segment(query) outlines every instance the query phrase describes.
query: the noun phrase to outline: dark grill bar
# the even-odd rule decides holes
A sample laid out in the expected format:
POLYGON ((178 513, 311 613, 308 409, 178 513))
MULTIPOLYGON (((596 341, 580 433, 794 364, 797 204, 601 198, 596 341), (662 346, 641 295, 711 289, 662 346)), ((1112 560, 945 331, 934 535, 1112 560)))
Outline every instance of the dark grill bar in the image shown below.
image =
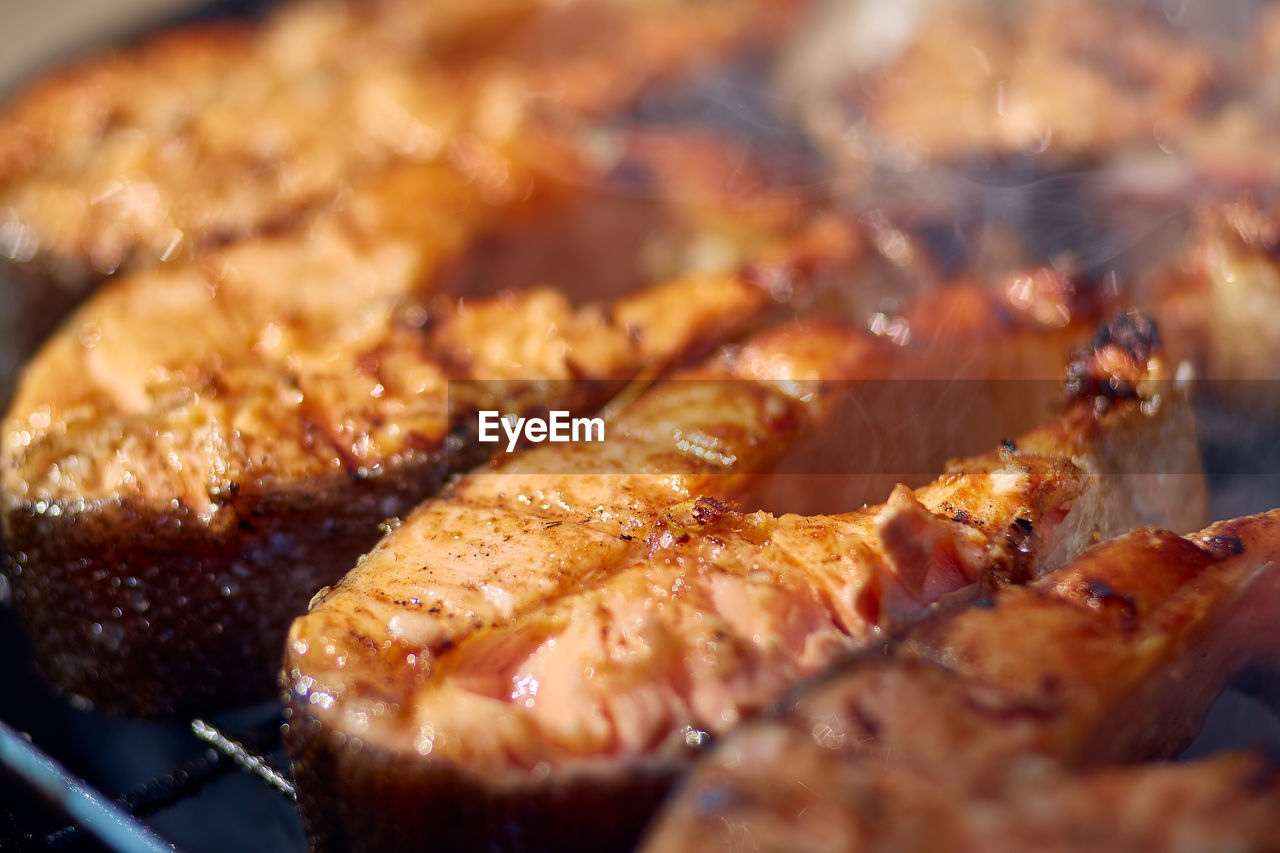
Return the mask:
MULTIPOLYGON (((227 834, 237 839, 242 849, 302 850, 306 847, 292 806, 293 788, 279 740, 280 714, 274 704, 210 721, 198 718, 185 727, 179 723, 137 723, 68 708, 35 680, 34 673, 23 672, 14 679, 21 692, 6 699, 21 703, 20 711, 0 702, 2 717, 42 720, 35 738, 0 720, 0 850, 98 851, 225 850, 227 834), (120 780, 135 776, 139 768, 154 766, 156 757, 173 753, 175 742, 186 757, 144 781, 114 795, 120 780), (111 740, 130 740, 130 755, 107 755, 111 740), (76 748, 73 743, 102 741, 101 749, 76 748), (132 730, 139 726, 149 729, 140 736, 132 730)), ((0 620, 8 649, 21 650, 19 638, 10 636, 9 620, 0 620)), ((3 669, 15 664, 27 669, 22 660, 3 660, 3 669)))
MULTIPOLYGON (((66 771, 63 767, 33 746, 19 733, 0 722, 0 758, 8 769, 55 803, 83 828, 109 847, 127 853, 147 853, 167 850, 171 847, 118 804, 109 800, 66 771)), ((60 850, 69 831, 59 831, 47 839, 48 847, 60 850)))

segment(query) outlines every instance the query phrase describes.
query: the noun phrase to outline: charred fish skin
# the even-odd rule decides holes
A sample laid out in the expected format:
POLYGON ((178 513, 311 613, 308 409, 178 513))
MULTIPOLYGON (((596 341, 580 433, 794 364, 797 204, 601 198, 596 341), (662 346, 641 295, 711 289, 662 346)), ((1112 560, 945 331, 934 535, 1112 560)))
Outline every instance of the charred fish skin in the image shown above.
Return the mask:
POLYGON ((863 655, 781 705, 776 718, 739 733, 697 771, 652 837, 652 849, 724 849, 736 833, 769 848, 784 836, 809 849, 875 847, 900 815, 911 814, 902 792, 924 786, 960 803, 995 798, 1060 768, 1087 768, 1172 755, 1194 735, 1209 705, 1235 669, 1255 662, 1274 666, 1280 634, 1271 615, 1280 588, 1275 559, 1280 542, 1280 511, 1218 523, 1187 537, 1148 528, 1094 547, 1069 564, 1026 587, 1002 589, 975 607, 910 631, 884 656, 863 655), (853 808, 839 818, 834 804, 856 802, 865 795, 878 804, 879 824, 853 808), (808 800, 814 805, 812 820, 798 817, 808 800))
POLYGON ((634 503, 632 521, 595 519, 553 487, 522 481, 516 473, 492 483, 472 474, 471 501, 496 493, 528 496, 543 509, 522 526, 481 502, 478 535, 468 532, 450 493, 419 510, 293 626, 284 676, 290 715, 287 737, 312 844, 319 850, 408 849, 431 827, 450 825, 433 836, 461 850, 484 844, 513 849, 552 849, 567 843, 602 848, 632 843, 666 787, 675 783, 704 743, 855 645, 919 617, 948 592, 1031 577, 1096 540, 1157 519, 1186 529, 1202 523, 1203 487, 1187 401, 1171 392, 1155 407, 1143 406, 1148 374, 1160 375, 1154 333, 1139 317, 1124 317, 1076 360, 1074 376, 1115 379, 1077 390, 1062 424, 1033 432, 986 456, 952 463, 949 475, 915 493, 901 487, 887 505, 841 516, 809 518, 738 513, 715 491, 679 505, 634 503), (1125 457, 1167 467, 1185 491, 1158 490, 1145 502, 1116 497, 1134 489, 1114 463, 1125 457), (628 666, 578 649, 619 632, 621 624, 644 625, 643 655, 628 666), (461 542, 453 560, 481 557, 463 578, 440 571, 439 549, 414 542, 436 532, 461 542), (499 571, 511 559, 542 592, 515 591, 516 601, 497 608, 491 599, 520 580, 499 571), (593 808, 614 816, 606 830, 576 818, 571 799, 585 787, 593 808), (514 546, 559 555, 552 565, 505 556, 514 546), (744 624, 763 601, 777 618, 744 624), (573 564, 564 557, 576 539, 580 557, 573 564))

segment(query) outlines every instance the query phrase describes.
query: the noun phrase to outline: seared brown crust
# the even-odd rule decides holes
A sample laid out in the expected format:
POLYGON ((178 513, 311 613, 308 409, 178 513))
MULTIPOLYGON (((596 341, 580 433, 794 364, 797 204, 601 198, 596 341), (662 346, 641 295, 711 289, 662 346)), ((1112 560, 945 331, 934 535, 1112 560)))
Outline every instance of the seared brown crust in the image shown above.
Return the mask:
POLYGON ((284 494, 234 496, 219 508, 216 526, 184 505, 164 514, 126 501, 63 513, 59 504, 13 508, 6 517, 6 540, 12 545, 14 601, 42 672, 74 702, 123 713, 154 715, 238 705, 268 696, 275 685, 271 662, 278 654, 285 627, 317 587, 335 578, 376 539, 378 522, 410 509, 416 496, 434 492, 444 476, 443 465, 424 460, 388 476, 363 479, 342 471, 284 494))
POLYGON ((912 630, 886 654, 862 656, 791 699, 772 720, 735 735, 700 769, 652 838, 653 849, 718 849, 732 845, 731 826, 768 850, 786 840, 787 849, 818 846, 817 837, 846 850, 874 846, 915 823, 905 791, 928 791, 961 803, 1006 796, 1055 765, 1081 767, 1171 755, 1195 733, 1209 705, 1233 670, 1252 661, 1274 664, 1280 643, 1273 612, 1280 589, 1276 558, 1280 548, 1280 511, 1219 523, 1188 537, 1144 529, 1092 549, 1029 587, 1003 589, 978 606, 912 630))
MULTIPOLYGON (((1114 377, 1109 406, 1081 394, 1062 423, 1022 437, 1010 448, 951 464, 951 474, 914 494, 900 486, 887 505, 839 516, 803 517, 740 513, 723 501, 733 485, 690 472, 659 479, 614 473, 594 491, 590 474, 560 474, 533 455, 496 474, 475 474, 413 515, 333 590, 318 598, 291 631, 285 676, 291 715, 287 738, 313 845, 322 850, 407 850, 428 831, 436 844, 464 849, 490 844, 523 849, 614 845, 638 829, 660 794, 705 742, 852 646, 924 612, 939 597, 983 579, 990 583, 1034 575, 1096 540, 1153 520, 1191 528, 1203 517, 1203 497, 1189 412, 1181 393, 1149 381, 1160 364, 1140 319, 1126 316, 1080 362, 1087 373, 1114 377), (705 496, 672 505, 662 481, 697 483, 705 496), (586 788, 603 824, 578 819, 570 795, 586 788), (536 480, 519 474, 527 469, 548 471, 536 480), (1116 463, 1142 466, 1138 477, 1116 463)), ((734 435, 700 422, 718 394, 743 394, 731 388, 690 394, 660 386, 650 399, 687 396, 676 434, 734 435)), ((741 367, 774 360, 796 344, 777 338, 745 355, 741 367)), ((743 441, 722 439, 714 455, 740 456, 743 441)))

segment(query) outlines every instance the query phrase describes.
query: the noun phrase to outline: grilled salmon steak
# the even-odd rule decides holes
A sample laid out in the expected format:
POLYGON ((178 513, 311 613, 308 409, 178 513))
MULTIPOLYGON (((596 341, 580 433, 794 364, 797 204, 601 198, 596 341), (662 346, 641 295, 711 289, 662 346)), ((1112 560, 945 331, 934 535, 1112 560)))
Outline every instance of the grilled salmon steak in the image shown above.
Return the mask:
POLYGON ((1094 547, 1067 565, 1024 587, 1003 588, 970 608, 910 630, 886 652, 856 658, 782 704, 776 715, 731 737, 699 768, 652 835, 651 849, 736 849, 747 838, 760 849, 881 849, 930 837, 918 821, 922 802, 957 804, 1040 796, 1018 791, 1058 771, 1171 755, 1195 734, 1211 702, 1233 671, 1248 664, 1276 665, 1280 636, 1274 616, 1279 588, 1280 510, 1219 523, 1187 537, 1147 528, 1094 547))
MULTIPOLYGON (((246 242, 206 260, 216 269, 191 265, 115 280, 85 305, 29 365, 3 426, 3 526, 14 564, 16 604, 43 670, 62 691, 114 711, 155 714, 270 696, 285 628, 318 586, 336 580, 377 538, 380 521, 406 512, 435 489, 450 470, 475 464, 475 409, 529 413, 553 407, 584 411, 602 403, 627 378, 656 371, 691 350, 709 347, 774 304, 769 283, 782 278, 801 287, 807 275, 850 258, 845 229, 822 227, 755 251, 760 263, 724 273, 689 275, 607 302, 574 307, 560 292, 539 287, 468 301, 409 287, 414 278, 394 250, 370 256, 351 241, 310 244, 301 267, 293 245, 246 242), (465 383, 450 405, 450 380, 482 380, 480 398, 467 402, 465 383)), ((442 167, 437 181, 418 190, 422 219, 437 222, 445 254, 468 213, 463 177, 442 167)))
MULTIPOLYGON (((793 0, 732 0, 726 3, 508 0, 421 2, 414 0, 323 0, 280 4, 261 19, 189 26, 75 65, 35 82, 0 113, 0 257, 13 261, 0 278, 0 298, 22 321, 5 324, 0 363, 28 357, 105 274, 174 265, 179 288, 199 277, 215 282, 231 267, 271 265, 270 282, 249 289, 285 295, 272 322, 311 312, 314 303, 355 314, 368 308, 333 305, 332 282, 350 282, 353 295, 371 286, 385 292, 434 278, 443 252, 477 226, 476 215, 495 206, 510 212, 543 211, 547 187, 600 187, 600 176, 583 174, 543 140, 550 136, 591 148, 591 157, 612 158, 621 110, 677 74, 693 74, 733 58, 790 18, 793 0), (229 258, 206 249, 236 244, 229 258)), ((0 404, 14 391, 7 370, 0 369, 0 404)))
POLYGON ((522 134, 527 124, 571 124, 618 108, 655 80, 711 63, 777 27, 793 3, 743 0, 709 5, 675 0, 649 3, 524 0, 453 0, 424 4, 408 0, 339 0, 283 4, 260 20, 187 27, 152 38, 131 48, 84 61, 31 85, 0 117, 0 254, 68 280, 192 256, 200 247, 290 227, 394 170, 432 162, 451 162, 470 169, 481 180, 501 164, 486 162, 484 147, 499 138, 522 134))
MULTIPOLYGON (((824 400, 803 383, 780 383, 755 365, 791 364, 785 372, 840 377, 864 367, 851 341, 803 328, 760 342, 723 375, 747 381, 713 386, 664 382, 617 418, 614 441, 586 450, 595 457, 590 475, 539 449, 498 470, 473 473, 410 516, 334 588, 321 594, 290 631, 285 671, 290 717, 286 739, 293 756, 302 810, 317 849, 410 850, 429 832, 433 845, 458 849, 615 847, 627 845, 703 744, 852 648, 922 616, 943 598, 990 583, 1036 575, 1103 537, 1157 520, 1184 529, 1201 523, 1204 507, 1193 423, 1184 395, 1166 382, 1149 323, 1126 314, 1072 363, 1072 401, 1064 418, 982 457, 953 462, 943 478, 914 492, 899 486, 886 504, 841 515, 809 517, 738 512, 730 503, 741 467, 788 439, 785 425, 824 400)), ((845 430, 851 453, 862 436, 845 430)))

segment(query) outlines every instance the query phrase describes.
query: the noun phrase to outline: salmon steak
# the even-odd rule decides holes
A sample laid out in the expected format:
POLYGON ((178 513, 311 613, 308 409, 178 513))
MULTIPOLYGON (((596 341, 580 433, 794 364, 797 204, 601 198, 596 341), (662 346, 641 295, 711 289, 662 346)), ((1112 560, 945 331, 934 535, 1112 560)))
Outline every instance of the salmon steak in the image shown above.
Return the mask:
POLYGON ((614 442, 591 446, 592 465, 573 468, 541 448, 495 470, 475 471, 409 516, 332 589, 322 592, 290 630, 284 674, 289 716, 287 737, 312 844, 320 850, 411 850, 426 833, 442 848, 626 847, 703 746, 848 652, 984 587, 1035 577, 1096 541, 1154 521, 1189 530, 1203 521, 1204 503, 1194 425, 1184 394, 1168 381, 1149 321, 1124 314, 1072 360, 1068 408, 1061 422, 1035 430, 983 456, 952 462, 943 478, 919 489, 897 488, 885 504, 839 515, 806 516, 743 512, 733 506, 743 465, 786 439, 786 423, 823 400, 817 389, 789 399, 779 391, 809 386, 751 373, 755 364, 790 364, 789 373, 850 376, 861 367, 848 333, 822 339, 820 329, 794 329, 757 340, 731 369, 735 384, 660 383, 617 417, 614 442))
POLYGON ((19 613, 43 672, 73 702, 122 713, 157 716, 269 697, 285 627, 319 585, 332 581, 377 539, 379 522, 408 511, 453 471, 480 459, 463 425, 466 400, 447 413, 451 380, 512 381, 496 398, 471 402, 520 414, 559 407, 589 412, 635 375, 653 376, 691 352, 705 353, 774 304, 770 281, 803 286, 809 248, 774 251, 812 218, 794 194, 767 192, 749 180, 725 192, 722 178, 752 172, 748 157, 700 132, 654 147, 668 127, 629 135, 621 113, 672 76, 728 61, 789 18, 789 2, 684 3, 410 2, 283 3, 257 20, 183 28, 80 63, 31 85, 0 113, 0 252, 29 276, 19 350, 33 345, 92 282, 114 276, 31 358, 0 427, 0 521, 19 613), (652 201, 636 231, 676 238, 675 258, 649 275, 611 212, 626 188, 652 201), (689 263, 683 242, 715 246, 713 262, 689 263), (485 254, 514 258, 518 268, 487 262, 485 254))
MULTIPOLYGON (((1068 842, 1053 831, 1072 822, 1072 802, 1090 800, 1089 781, 1062 781, 1061 773, 1106 773, 1105 765, 1172 756, 1196 734, 1209 706, 1232 673, 1247 665, 1275 666, 1279 640, 1274 613, 1279 587, 1280 511, 1217 523, 1188 537, 1146 528, 1101 544, 1025 587, 1007 587, 975 602, 973 606, 906 631, 886 651, 855 657, 782 702, 773 716, 730 736, 697 770, 651 833, 649 850, 737 850, 746 838, 760 850, 955 849, 932 832, 954 819, 963 833, 981 831, 976 818, 988 807, 995 809, 992 826, 1045 834, 1049 845, 1068 842), (1064 810, 1010 813, 1016 804, 1034 807, 1037 797, 1064 810)), ((1151 849, 1184 849, 1188 839, 1237 837, 1205 814, 1211 799, 1196 812, 1126 814, 1105 827, 1094 813, 1081 822, 1094 837, 1123 841, 1126 830, 1151 840, 1151 849)), ((1274 843, 1274 822, 1233 830, 1274 843)), ((1156 769, 1150 775, 1175 780, 1189 772, 1156 769)), ((1261 773, 1254 794, 1265 793, 1269 772, 1261 773)))
POLYGON ((646 87, 729 57, 787 21, 793 2, 737 0, 712 6, 676 0, 648 3, 523 0, 450 0, 425 4, 408 0, 283 3, 260 19, 183 27, 80 62, 29 86, 0 113, 0 252, 21 266, 69 285, 116 271, 190 259, 208 246, 301 227, 394 172, 443 163, 460 165, 484 183, 502 170, 484 151, 489 144, 540 127, 576 127, 624 106, 646 87))
MULTIPOLYGON (((5 359, 25 359, 104 277, 168 268, 180 287, 199 278, 219 287, 225 274, 246 275, 254 285, 237 297, 247 308, 271 292, 272 316, 245 322, 253 327, 334 306, 334 282, 352 282, 352 296, 369 288, 401 292, 438 279, 438 268, 476 228, 497 227, 489 214, 545 214, 549 186, 576 196, 604 185, 600 175, 582 171, 561 149, 575 146, 606 167, 626 144, 615 137, 632 103, 679 76, 703 73, 732 60, 790 19, 793 0, 736 0, 715 4, 492 0, 419 3, 415 0, 324 0, 278 4, 259 18, 184 26, 90 57, 32 83, 0 111, 0 259, 10 260, 0 280, 0 297, 22 320, 6 327, 5 359)), ((617 223, 606 221, 591 228, 593 241, 617 223)), ((8 376, 0 378, 0 403, 13 391, 8 376)), ((560 280, 577 265, 571 256, 556 271, 560 280)), ((619 238, 615 226, 604 234, 611 245, 619 238)), ((167 328, 193 321, 175 316, 167 328)))
MULTIPOLYGON (((26 81, 0 98, 0 618, 10 611, 16 694, 0 704, 0 764, 9 725, 111 799, 120 793, 100 731, 191 729, 203 754, 119 802, 140 834, 171 832, 166 809, 233 764, 269 783, 290 839, 317 853, 443 851, 1280 850, 1280 761, 1261 748, 1181 762, 1220 732, 1208 710, 1239 668, 1277 668, 1280 516, 1272 472, 1280 443, 1280 4, 1059 0, 130 0, 193 9, 26 81)), ((0 848, 41 837, 46 815, 0 781, 0 848)), ((222 828, 261 843, 276 829, 248 813, 222 828)), ((55 846, 102 829, 67 808, 74 825, 46 837, 55 846)), ((172 831, 177 847, 226 844, 172 831)), ((158 741, 129 759, 161 758, 158 741)))
MULTIPOLYGON (((373 258, 352 243, 308 243, 309 264, 299 267, 292 243, 247 242, 225 251, 216 270, 192 264, 114 280, 83 307, 27 367, 4 423, 2 530, 11 555, 16 605, 43 671, 63 693, 111 711, 162 715, 270 696, 285 628, 319 586, 336 580, 378 537, 378 523, 411 510, 453 471, 479 462, 475 411, 482 407, 520 414, 559 408, 582 412, 602 404, 630 378, 654 374, 690 353, 704 351, 756 319, 774 302, 768 283, 781 278, 802 287, 807 275, 851 257, 843 228, 820 228, 757 247, 758 262, 714 273, 684 275, 607 301, 577 305, 552 287, 531 287, 470 300, 410 287, 415 278, 393 252, 373 258)), ((460 174, 444 169, 433 184, 439 198, 421 216, 441 223, 441 236, 463 224, 467 207, 449 219, 457 193, 470 192, 460 174)))

